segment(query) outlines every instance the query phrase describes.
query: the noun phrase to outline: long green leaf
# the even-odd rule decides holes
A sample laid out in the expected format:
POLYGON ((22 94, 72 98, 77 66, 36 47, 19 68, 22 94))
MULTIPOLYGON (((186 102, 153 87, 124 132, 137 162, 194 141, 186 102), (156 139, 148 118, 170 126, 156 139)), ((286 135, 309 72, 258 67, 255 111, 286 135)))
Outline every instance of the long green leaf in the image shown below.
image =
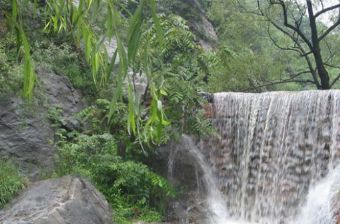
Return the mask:
POLYGON ((128 88, 128 128, 129 134, 136 134, 136 123, 135 114, 134 99, 134 95, 132 89, 133 89, 131 83, 129 83, 128 88))
POLYGON ((114 35, 115 36, 117 43, 117 50, 119 58, 119 71, 117 75, 115 80, 116 82, 116 87, 115 92, 113 95, 110 107, 109 116, 109 118, 111 118, 114 112, 115 106, 119 99, 121 98, 122 94, 122 88, 124 84, 124 80, 128 72, 128 61, 125 49, 124 48, 123 44, 117 31, 118 29, 118 24, 120 20, 120 14, 116 8, 112 4, 111 6, 113 18, 113 24, 112 22, 114 35))
POLYGON ((142 14, 144 6, 144 1, 142 0, 133 16, 130 20, 129 26, 128 37, 128 57, 130 62, 134 62, 135 58, 138 48, 139 45, 142 32, 142 25, 143 19, 142 14))
POLYGON ((23 96, 28 99, 32 99, 33 91, 35 83, 36 76, 34 71, 34 67, 30 53, 30 47, 26 36, 22 28, 20 26, 19 28, 20 36, 24 51, 24 79, 23 96))
POLYGON ((162 45, 164 41, 164 33, 162 28, 161 25, 159 17, 157 15, 157 9, 156 0, 149 0, 150 8, 151 8, 151 12, 153 20, 153 21, 155 25, 157 36, 160 43, 162 45))

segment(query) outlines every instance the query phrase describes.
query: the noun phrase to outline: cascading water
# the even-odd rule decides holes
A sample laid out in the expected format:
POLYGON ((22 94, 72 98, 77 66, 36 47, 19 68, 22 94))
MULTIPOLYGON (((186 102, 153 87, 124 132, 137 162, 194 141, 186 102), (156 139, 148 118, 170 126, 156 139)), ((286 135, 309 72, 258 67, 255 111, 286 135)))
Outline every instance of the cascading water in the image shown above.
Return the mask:
POLYGON ((210 223, 219 224, 226 224, 227 218, 227 210, 224 197, 218 187, 217 181, 213 172, 209 164, 205 160, 204 156, 197 147, 189 136, 183 135, 183 144, 188 151, 188 152, 195 160, 199 166, 203 173, 203 180, 206 187, 207 185, 207 194, 206 203, 208 207, 208 218, 210 223))
POLYGON ((260 223, 264 224, 335 224, 337 213, 340 209, 340 168, 334 169, 340 156, 340 91, 305 91, 301 92, 275 92, 259 94, 235 93, 215 93, 213 102, 214 114, 212 122, 221 137, 197 140, 195 144, 190 140, 186 140, 189 153, 199 165, 203 173, 204 182, 207 187, 207 204, 209 212, 216 215, 208 224, 260 223), (231 220, 245 220, 235 222, 231 220))
POLYGON ((291 221, 290 224, 331 224, 336 223, 337 220, 336 213, 339 212, 340 206, 339 208, 340 202, 340 198, 338 194, 340 193, 340 165, 337 168, 331 171, 327 177, 320 181, 317 185, 312 187, 309 192, 306 202, 302 207, 298 216, 291 221))

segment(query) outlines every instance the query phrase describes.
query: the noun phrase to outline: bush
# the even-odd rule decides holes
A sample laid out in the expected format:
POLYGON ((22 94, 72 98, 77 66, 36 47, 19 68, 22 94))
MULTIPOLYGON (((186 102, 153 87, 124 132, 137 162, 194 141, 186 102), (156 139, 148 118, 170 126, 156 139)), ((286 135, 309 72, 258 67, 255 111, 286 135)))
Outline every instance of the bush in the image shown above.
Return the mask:
POLYGON ((41 38, 40 42, 36 41, 34 45, 34 52, 33 57, 37 64, 46 66, 54 70, 57 74, 64 75, 68 77, 75 88, 79 89, 88 95, 92 95, 96 93, 95 87, 92 80, 92 76, 88 67, 82 56, 79 52, 79 50, 67 43, 63 43, 59 45, 44 37, 39 37, 41 38))
POLYGON ((22 65, 16 62, 18 58, 17 56, 16 41, 14 35, 8 34, 0 35, 0 95, 6 94, 12 92, 17 92, 21 90, 22 80, 22 65))
POLYGON ((19 191, 24 187, 24 183, 23 179, 16 168, 11 162, 3 160, 0 160, 0 208, 3 208, 5 204, 9 202, 12 198, 16 196, 19 191))
POLYGON ((118 154, 116 143, 112 135, 105 134, 103 135, 95 135, 91 136, 85 135, 79 135, 73 143, 64 143, 60 145, 58 156, 58 167, 57 171, 59 175, 72 174, 79 174, 90 178, 111 204, 114 210, 114 216, 117 223, 127 223, 129 219, 143 219, 147 221, 159 221, 161 218, 161 214, 164 210, 167 198, 174 195, 174 192, 166 180, 150 170, 147 166, 139 162, 123 160, 118 154))

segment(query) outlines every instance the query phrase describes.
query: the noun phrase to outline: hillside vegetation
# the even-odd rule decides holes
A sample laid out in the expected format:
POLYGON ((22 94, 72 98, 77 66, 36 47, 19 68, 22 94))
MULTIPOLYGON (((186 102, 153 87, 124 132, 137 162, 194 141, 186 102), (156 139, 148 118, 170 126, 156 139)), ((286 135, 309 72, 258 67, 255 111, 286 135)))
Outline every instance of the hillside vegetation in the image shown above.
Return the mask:
MULTIPOLYGON (((202 93, 226 91, 258 92, 284 90, 302 90, 339 88, 340 48, 339 29, 337 25, 338 17, 332 18, 335 28, 320 21, 316 22, 319 33, 313 34, 304 4, 295 5, 294 1, 263 1, 259 4, 252 0, 224 1, 216 0, 118 0, 114 1, 90 0, 69 1, 61 0, 42 1, 34 0, 2 0, 0 4, 0 99, 8 99, 14 96, 21 96, 27 104, 35 105, 43 101, 43 84, 37 71, 42 68, 68 78, 77 91, 81 93, 86 106, 74 116, 80 123, 80 128, 70 128, 66 125, 62 109, 57 107, 48 108, 48 122, 56 133, 52 144, 57 148, 55 171, 45 174, 44 178, 74 174, 88 177, 104 195, 113 208, 116 223, 129 223, 133 220, 156 221, 164 220, 169 200, 180 196, 183 190, 171 185, 151 163, 157 151, 158 146, 180 138, 183 133, 202 136, 215 134, 203 108, 208 103, 202 93), (293 24, 295 29, 288 28, 285 23, 293 24), (285 18, 284 8, 291 17, 285 18)), ((25 178, 19 175, 9 158, 0 158, 0 167, 14 177, 4 181, 10 186, 1 184, 0 191, 0 207, 25 186, 25 178)), ((315 2, 314 9, 319 8, 315 2)))

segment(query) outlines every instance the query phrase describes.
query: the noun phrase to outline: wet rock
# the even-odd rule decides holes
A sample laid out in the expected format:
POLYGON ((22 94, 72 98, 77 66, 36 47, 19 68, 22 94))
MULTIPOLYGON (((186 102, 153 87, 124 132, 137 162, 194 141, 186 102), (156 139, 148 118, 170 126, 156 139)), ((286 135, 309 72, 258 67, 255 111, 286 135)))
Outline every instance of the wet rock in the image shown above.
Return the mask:
POLYGON ((165 222, 151 222, 153 223, 147 222, 139 221, 132 224, 173 224, 175 223, 165 222))
MULTIPOLYGON (((157 167, 160 163, 164 167, 168 166, 168 171, 163 171, 163 175, 168 175, 168 179, 174 186, 181 187, 181 189, 185 189, 178 198, 170 201, 169 202, 166 214, 167 214, 166 220, 173 224, 180 224, 184 223, 191 224, 206 224, 208 220, 207 214, 210 212, 207 209, 206 191, 207 191, 205 184, 203 178, 203 173, 202 169, 195 158, 190 152, 190 148, 187 141, 183 138, 179 142, 174 141, 166 145, 161 147, 157 150, 158 154, 158 158, 153 161, 156 164, 152 167, 157 167)), ((155 168, 159 171, 161 168, 155 168)))
POLYGON ((205 104, 203 106, 204 112, 204 116, 207 118, 214 118, 215 114, 213 105, 210 103, 205 104))
POLYGON ((206 92, 199 92, 198 94, 204 98, 202 99, 204 99, 209 103, 213 103, 213 97, 214 97, 212 93, 206 92))
POLYGON ((87 181, 81 178, 68 176, 65 177, 37 182, 30 187, 24 192, 10 205, 7 208, 0 212, 0 223, 5 224, 112 224, 112 214, 109 205, 101 193, 100 193, 87 181))

